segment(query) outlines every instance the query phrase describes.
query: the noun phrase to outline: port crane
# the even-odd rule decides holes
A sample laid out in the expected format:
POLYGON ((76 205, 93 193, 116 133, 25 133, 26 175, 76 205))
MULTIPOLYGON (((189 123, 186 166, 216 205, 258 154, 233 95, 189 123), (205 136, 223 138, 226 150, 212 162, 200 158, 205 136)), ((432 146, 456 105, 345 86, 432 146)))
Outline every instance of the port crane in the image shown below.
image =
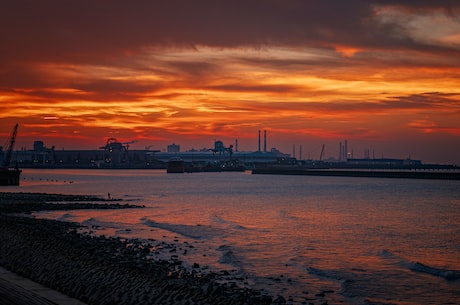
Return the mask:
POLYGON ((100 147, 100 149, 104 149, 111 152, 111 151, 119 149, 119 150, 123 150, 123 149, 127 150, 129 149, 129 145, 134 143, 138 142, 137 140, 133 140, 128 142, 120 142, 115 138, 109 138, 107 141, 105 146, 100 147))
POLYGON ((20 125, 16 124, 13 129, 12 133, 10 137, 8 146, 6 150, 6 154, 3 160, 2 167, 5 168, 9 168, 15 143, 17 134, 18 126, 20 125))
POLYGON ((106 163, 109 163, 114 165, 118 165, 122 163, 128 162, 128 154, 129 145, 137 142, 137 140, 134 140, 126 142, 120 142, 115 138, 108 138, 105 146, 99 148, 105 150, 104 157, 106 163))
POLYGON ((323 161, 325 146, 323 143, 322 147, 319 159, 319 161, 323 161))
POLYGON ((136 140, 131 140, 133 141, 125 142, 120 143, 123 145, 123 144, 126 145, 126 149, 128 150, 131 143, 132 144, 139 142, 136 140))
POLYGON ((10 137, 8 146, 3 161, 2 166, 0 169, 0 185, 19 185, 21 170, 17 169, 17 165, 15 169, 10 168, 10 164, 16 139, 18 127, 20 125, 16 124, 10 137))

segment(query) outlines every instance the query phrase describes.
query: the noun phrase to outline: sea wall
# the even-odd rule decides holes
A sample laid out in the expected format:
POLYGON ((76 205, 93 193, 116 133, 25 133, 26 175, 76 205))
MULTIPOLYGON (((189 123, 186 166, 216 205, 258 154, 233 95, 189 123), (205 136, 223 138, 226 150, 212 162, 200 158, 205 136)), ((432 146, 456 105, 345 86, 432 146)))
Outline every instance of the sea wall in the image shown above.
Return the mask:
POLYGON ((350 177, 379 178, 392 178, 415 179, 453 180, 460 180, 460 171, 436 171, 424 170, 404 171, 390 170, 386 171, 382 170, 353 170, 331 169, 310 169, 293 167, 295 168, 260 168, 252 170, 252 174, 264 174, 287 175, 325 176, 350 177))

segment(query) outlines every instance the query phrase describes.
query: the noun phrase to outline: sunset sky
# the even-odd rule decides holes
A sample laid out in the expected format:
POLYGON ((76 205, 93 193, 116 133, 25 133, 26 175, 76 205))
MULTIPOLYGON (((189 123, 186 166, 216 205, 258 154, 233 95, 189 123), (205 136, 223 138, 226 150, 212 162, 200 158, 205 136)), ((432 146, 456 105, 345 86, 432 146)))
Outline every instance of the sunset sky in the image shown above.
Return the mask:
POLYGON ((228 146, 238 139, 240 150, 257 150, 257 131, 267 129, 267 146, 292 154, 293 146, 302 147, 303 157, 317 159, 324 143, 326 157, 339 157, 339 141, 348 140, 349 151, 356 158, 362 158, 365 148, 375 152, 375 157, 422 159, 425 163, 434 162, 460 164, 460 1, 334 0, 196 0, 141 1, 97 0, 66 1, 62 0, 6 0, 0 6, 0 146, 6 141, 15 123, 20 123, 16 148, 32 149, 33 140, 43 140, 46 146, 61 149, 96 149, 112 137, 125 141, 137 140, 130 148, 141 149, 147 146, 161 150, 171 143, 181 144, 182 150, 212 147, 215 139, 222 140, 228 146))

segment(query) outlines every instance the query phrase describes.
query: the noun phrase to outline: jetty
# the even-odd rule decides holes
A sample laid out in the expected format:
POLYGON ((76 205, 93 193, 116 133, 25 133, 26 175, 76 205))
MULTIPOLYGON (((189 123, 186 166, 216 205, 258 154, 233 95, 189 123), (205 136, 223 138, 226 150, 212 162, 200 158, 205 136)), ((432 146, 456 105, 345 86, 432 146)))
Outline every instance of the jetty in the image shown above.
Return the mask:
POLYGON ((267 174, 290 175, 326 176, 355 177, 391 178, 427 179, 446 180, 460 180, 460 172, 459 172, 420 170, 407 171, 399 170, 365 170, 361 169, 355 170, 327 169, 306 169, 300 168, 292 169, 266 168, 253 169, 251 174, 267 174))
POLYGON ((382 163, 378 162, 365 164, 354 162, 331 163, 327 162, 306 163, 298 162, 292 158, 288 160, 278 160, 277 162, 265 164, 256 164, 252 171, 252 174, 266 174, 289 175, 324 176, 353 177, 388 178, 421 179, 450 180, 460 180, 460 168, 454 165, 450 165, 413 163, 411 162, 398 164, 394 163, 382 163))

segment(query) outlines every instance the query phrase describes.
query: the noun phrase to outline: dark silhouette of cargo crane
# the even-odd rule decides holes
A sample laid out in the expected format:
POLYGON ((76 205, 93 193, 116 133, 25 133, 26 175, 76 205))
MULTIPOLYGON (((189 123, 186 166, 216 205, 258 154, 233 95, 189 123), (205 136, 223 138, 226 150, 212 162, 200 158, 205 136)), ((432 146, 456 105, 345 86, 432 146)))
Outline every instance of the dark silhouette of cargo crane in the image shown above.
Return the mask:
POLYGON ((10 137, 8 146, 6 150, 6 153, 2 163, 2 168, 9 168, 13 152, 14 146, 16 139, 18 127, 20 125, 16 124, 13 129, 12 133, 10 137))
POLYGON ((22 171, 17 168, 17 164, 14 169, 10 167, 14 146, 16 139, 18 127, 20 125, 16 124, 10 137, 8 146, 2 163, 2 167, 0 167, 0 185, 19 185, 20 175, 22 171))
POLYGON ((138 142, 135 140, 127 142, 120 142, 115 138, 109 138, 107 141, 105 146, 100 147, 100 149, 105 149, 106 151, 121 150, 127 150, 129 149, 129 145, 138 142))
POLYGON ((121 163, 125 163, 129 161, 128 158, 128 152, 130 144, 138 142, 135 140, 127 142, 120 142, 115 138, 109 138, 107 141, 105 146, 99 148, 105 150, 104 154, 104 158, 105 162, 117 166, 121 164, 121 163))

